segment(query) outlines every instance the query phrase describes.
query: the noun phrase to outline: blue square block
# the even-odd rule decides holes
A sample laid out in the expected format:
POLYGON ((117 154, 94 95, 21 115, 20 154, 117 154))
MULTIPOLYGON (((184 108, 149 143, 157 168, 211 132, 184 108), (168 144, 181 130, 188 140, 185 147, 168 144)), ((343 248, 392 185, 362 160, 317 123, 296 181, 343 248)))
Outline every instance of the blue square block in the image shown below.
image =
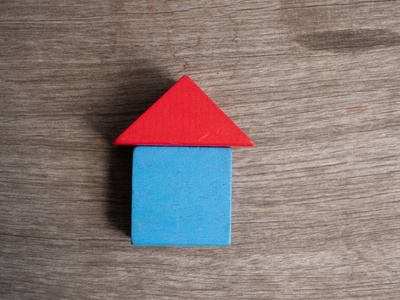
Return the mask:
POLYGON ((230 246, 231 218, 231 207, 232 149, 223 147, 189 147, 139 146, 134 149, 133 159, 132 200, 132 244, 137 245, 170 246, 230 246))

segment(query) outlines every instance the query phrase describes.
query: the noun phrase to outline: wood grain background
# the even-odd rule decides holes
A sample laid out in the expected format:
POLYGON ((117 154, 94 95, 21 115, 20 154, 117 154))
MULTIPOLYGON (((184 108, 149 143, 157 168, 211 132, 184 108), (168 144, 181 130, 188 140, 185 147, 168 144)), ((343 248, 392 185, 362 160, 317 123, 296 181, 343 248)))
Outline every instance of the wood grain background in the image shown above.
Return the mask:
POLYGON ((116 1, 8 0, 0 2, 0 294, 3 299, 400 299, 400 1, 329 0, 325 1, 217 1, 196 0, 186 1, 116 1), (256 147, 233 149, 233 215, 232 246, 227 248, 167 247, 133 247, 129 240, 131 147, 113 147, 111 141, 184 74, 188 74, 256 143, 256 147))

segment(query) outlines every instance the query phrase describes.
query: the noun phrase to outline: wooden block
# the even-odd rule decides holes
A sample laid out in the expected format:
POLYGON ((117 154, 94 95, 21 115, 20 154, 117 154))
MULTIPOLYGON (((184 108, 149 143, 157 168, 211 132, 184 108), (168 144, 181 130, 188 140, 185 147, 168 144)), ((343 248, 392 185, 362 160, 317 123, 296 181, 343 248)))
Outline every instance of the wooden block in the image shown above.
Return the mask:
POLYGON ((254 144, 188 76, 184 76, 114 141, 114 145, 141 145, 134 150, 133 165, 132 228, 132 243, 136 245, 200 246, 226 246, 230 244, 231 210, 231 187, 232 149, 228 147, 241 146, 254 146, 254 144))
POLYGON ((114 145, 174 145, 197 146, 254 146, 254 144, 229 118, 188 76, 184 76, 114 141, 114 145))
POLYGON ((230 246, 231 218, 231 207, 232 149, 227 147, 179 147, 137 146, 134 151, 133 157, 132 204, 132 244, 137 245, 168 246, 230 246))

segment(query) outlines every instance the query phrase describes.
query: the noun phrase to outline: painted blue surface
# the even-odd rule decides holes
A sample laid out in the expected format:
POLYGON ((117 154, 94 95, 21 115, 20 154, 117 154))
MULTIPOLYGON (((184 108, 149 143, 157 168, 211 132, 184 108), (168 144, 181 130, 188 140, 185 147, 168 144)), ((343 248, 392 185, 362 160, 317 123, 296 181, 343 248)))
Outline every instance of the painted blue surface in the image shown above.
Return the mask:
POLYGON ((221 147, 187 147, 139 146, 134 149, 133 159, 132 198, 132 244, 137 245, 182 246, 230 246, 231 218, 231 207, 232 149, 221 147))

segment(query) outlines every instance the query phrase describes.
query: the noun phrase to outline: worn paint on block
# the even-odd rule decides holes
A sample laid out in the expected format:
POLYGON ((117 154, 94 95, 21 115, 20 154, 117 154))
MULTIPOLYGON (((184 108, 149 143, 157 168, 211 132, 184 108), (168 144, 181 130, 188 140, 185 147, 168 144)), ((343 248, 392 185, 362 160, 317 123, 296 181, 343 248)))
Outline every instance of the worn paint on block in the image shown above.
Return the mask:
POLYGON ((153 146, 139 146, 134 149, 133 160, 133 166, 132 225, 132 241, 133 245, 200 246, 225 246, 230 245, 231 220, 231 202, 232 152, 231 148, 221 147, 175 147, 153 146))

